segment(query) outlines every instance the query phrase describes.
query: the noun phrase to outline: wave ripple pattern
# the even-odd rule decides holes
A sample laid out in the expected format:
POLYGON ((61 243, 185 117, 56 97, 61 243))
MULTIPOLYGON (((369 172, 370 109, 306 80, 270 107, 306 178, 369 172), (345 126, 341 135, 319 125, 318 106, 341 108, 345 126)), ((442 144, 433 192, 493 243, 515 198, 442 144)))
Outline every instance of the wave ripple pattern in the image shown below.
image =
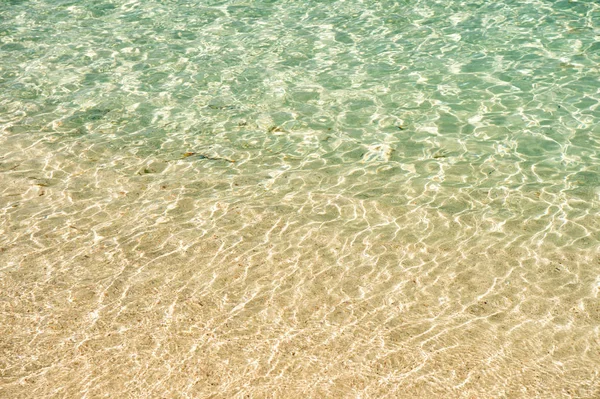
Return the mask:
POLYGON ((597 1, 502 0, 330 1, 214 0, 3 0, 0 4, 0 398, 599 398, 600 392, 600 7, 597 1))

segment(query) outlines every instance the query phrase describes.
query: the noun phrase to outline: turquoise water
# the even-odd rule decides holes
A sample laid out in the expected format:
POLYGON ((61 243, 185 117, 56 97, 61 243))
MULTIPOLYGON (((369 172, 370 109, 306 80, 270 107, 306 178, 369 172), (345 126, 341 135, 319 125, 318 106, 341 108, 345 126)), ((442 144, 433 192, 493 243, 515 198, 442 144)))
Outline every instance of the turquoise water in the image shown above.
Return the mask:
POLYGON ((244 397, 598 397, 600 360, 600 5, 593 1, 261 1, 12 1, 0 3, 0 293, 0 334, 5 360, 0 361, 0 396, 15 397, 95 397, 103 396, 244 397))

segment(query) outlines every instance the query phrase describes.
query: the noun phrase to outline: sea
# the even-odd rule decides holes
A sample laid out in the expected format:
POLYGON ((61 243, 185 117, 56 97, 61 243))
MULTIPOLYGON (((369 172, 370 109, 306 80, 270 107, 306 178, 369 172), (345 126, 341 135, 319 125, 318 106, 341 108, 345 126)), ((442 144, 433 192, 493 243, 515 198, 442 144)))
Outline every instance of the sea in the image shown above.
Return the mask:
POLYGON ((600 2, 590 0, 0 0, 0 397, 5 398, 600 398, 600 2))

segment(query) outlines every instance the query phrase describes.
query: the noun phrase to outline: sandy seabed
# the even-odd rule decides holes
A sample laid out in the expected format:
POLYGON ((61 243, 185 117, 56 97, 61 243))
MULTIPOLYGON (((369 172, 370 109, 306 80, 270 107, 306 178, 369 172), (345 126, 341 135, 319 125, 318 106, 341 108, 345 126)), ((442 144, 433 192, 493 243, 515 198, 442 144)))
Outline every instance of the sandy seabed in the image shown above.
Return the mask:
POLYGON ((4 141, 5 152, 0 165, 0 398, 187 397, 191 398, 294 397, 489 398, 599 398, 600 342, 599 254, 593 231, 598 231, 598 219, 585 211, 559 225, 554 219, 561 211, 548 205, 556 200, 547 192, 461 190, 451 198, 442 191, 414 194, 408 185, 396 186, 393 177, 387 183, 399 197, 387 197, 385 187, 370 193, 370 174, 388 173, 386 168, 348 172, 340 190, 340 178, 326 165, 306 171, 306 159, 273 178, 260 173, 250 159, 233 162, 179 155, 171 159, 102 153, 93 147, 55 147, 50 142, 4 141), (489 211, 499 199, 515 214, 499 223, 489 211), (551 215, 545 218, 522 216, 526 212, 551 215))

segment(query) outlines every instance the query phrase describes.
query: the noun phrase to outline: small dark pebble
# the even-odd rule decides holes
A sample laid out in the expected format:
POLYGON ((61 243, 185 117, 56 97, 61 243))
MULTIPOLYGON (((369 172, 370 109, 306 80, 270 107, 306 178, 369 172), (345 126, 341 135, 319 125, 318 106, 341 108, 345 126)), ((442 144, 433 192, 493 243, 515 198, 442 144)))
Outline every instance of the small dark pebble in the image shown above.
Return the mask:
POLYGON ((208 105, 208 108, 215 110, 230 110, 235 108, 234 106, 230 105, 218 105, 210 104, 212 105, 208 105))
POLYGON ((285 130, 278 126, 271 126, 268 130, 269 133, 276 132, 285 132, 285 130))

